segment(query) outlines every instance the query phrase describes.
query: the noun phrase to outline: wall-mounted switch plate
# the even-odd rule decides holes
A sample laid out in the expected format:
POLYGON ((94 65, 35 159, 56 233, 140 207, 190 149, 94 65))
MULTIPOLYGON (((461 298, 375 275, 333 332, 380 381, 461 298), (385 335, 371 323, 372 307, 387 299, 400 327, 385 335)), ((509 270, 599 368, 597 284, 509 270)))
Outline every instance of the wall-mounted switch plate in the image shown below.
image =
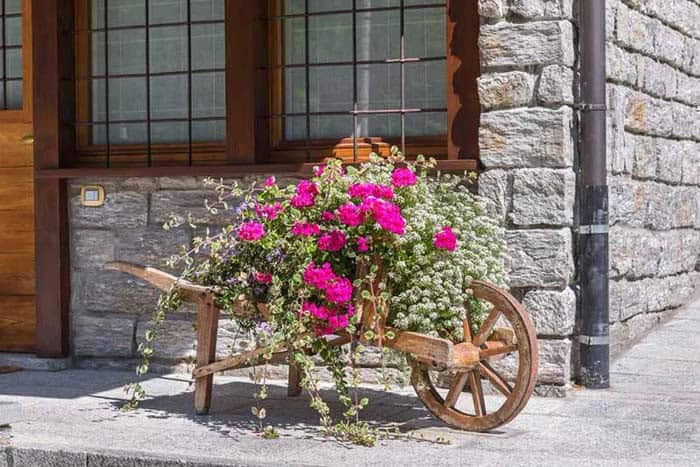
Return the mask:
POLYGON ((101 186, 82 186, 81 189, 81 202, 82 206, 91 207, 100 207, 104 204, 105 196, 104 188, 101 186))

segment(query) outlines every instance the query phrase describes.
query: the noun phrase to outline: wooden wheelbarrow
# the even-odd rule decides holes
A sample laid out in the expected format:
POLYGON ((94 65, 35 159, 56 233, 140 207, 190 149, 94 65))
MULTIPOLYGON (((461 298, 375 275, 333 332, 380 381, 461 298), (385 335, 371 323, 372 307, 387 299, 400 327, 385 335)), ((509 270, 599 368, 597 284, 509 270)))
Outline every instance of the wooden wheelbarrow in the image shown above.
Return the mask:
MULTIPOLYGON (((534 328, 522 305, 505 291, 485 282, 475 280, 469 286, 474 296, 493 305, 492 311, 484 320, 477 332, 473 334, 468 319, 463 322, 465 341, 457 343, 444 339, 392 328, 385 324, 386 315, 377 315, 366 302, 358 307, 361 323, 358 339, 365 344, 397 350, 406 354, 412 367, 411 382, 417 395, 432 414, 452 427, 472 431, 487 431, 509 422, 524 408, 534 388, 537 371, 537 343, 534 328), (368 331, 372 331, 370 340, 365 339, 368 331)), ((141 279, 166 292, 177 286, 183 302, 196 304, 198 308, 196 366, 193 372, 195 383, 194 403, 197 414, 207 414, 210 409, 214 374, 222 371, 248 367, 264 362, 264 356, 271 349, 264 347, 242 352, 217 361, 215 354, 219 314, 217 289, 198 285, 175 277, 157 269, 118 262, 107 263, 106 268, 121 271, 141 279)), ((299 370, 293 365, 289 365, 288 394, 293 397, 301 393, 299 370)), ((347 344, 352 340, 348 333, 339 333, 330 337, 330 344, 336 346, 347 344)), ((271 363, 288 361, 290 353, 286 348, 273 352, 271 363)))

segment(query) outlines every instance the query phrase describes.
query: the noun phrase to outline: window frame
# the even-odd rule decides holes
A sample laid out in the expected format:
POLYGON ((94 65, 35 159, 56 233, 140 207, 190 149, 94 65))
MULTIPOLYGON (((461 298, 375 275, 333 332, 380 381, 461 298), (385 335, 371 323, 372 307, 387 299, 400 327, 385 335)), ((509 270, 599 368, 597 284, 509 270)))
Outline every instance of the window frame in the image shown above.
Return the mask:
MULTIPOLYGON (((110 157, 118 162, 121 158, 129 163, 111 165, 107 168, 99 164, 87 165, 81 162, 87 156, 95 156, 105 152, 104 146, 80 147, 76 138, 70 166, 72 170, 119 170, 131 173, 141 171, 156 173, 160 169, 172 169, 171 173, 186 173, 185 169, 202 168, 191 172, 206 172, 208 168, 240 167, 262 164, 269 166, 269 171, 288 171, 290 167, 311 166, 331 154, 349 159, 353 153, 353 143, 338 144, 338 140, 314 140, 311 148, 312 162, 307 159, 306 141, 280 143, 281 127, 276 129, 269 119, 258 117, 270 114, 276 100, 279 106, 283 97, 280 81, 267 66, 269 54, 282 53, 282 40, 263 19, 280 4, 280 0, 225 0, 226 143, 192 143, 193 160, 191 165, 175 159, 174 164, 168 164, 168 157, 188 151, 188 143, 151 144, 152 157, 155 162, 161 154, 165 161, 156 165, 134 164, 134 157, 146 154, 147 144, 111 145, 110 157)), ((446 0, 446 87, 447 135, 407 138, 407 152, 438 156, 440 166, 454 170, 478 168, 478 131, 480 110, 476 82, 480 69, 477 43, 479 20, 476 5, 458 0, 446 0)), ((78 62, 90 53, 89 44, 81 43, 77 34, 72 35, 76 58, 74 71, 78 77, 78 62)), ((75 80, 75 111, 89 103, 75 80)), ((87 5, 87 0, 74 0, 75 10, 73 21, 79 21, 79 4, 87 5)), ((388 145, 375 145, 376 141, 366 141, 377 152, 387 152, 388 145)))
POLYGON ((22 30, 22 109, 0 109, 0 123, 7 123, 30 122, 32 119, 33 101, 32 54, 32 13, 31 0, 21 0, 22 30))

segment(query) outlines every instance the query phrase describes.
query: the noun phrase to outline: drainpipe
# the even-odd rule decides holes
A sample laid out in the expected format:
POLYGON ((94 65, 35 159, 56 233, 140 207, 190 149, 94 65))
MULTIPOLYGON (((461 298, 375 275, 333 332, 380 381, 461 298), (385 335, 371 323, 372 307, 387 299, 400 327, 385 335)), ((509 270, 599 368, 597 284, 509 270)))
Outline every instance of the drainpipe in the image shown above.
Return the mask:
POLYGON ((580 0, 580 4, 581 100, 579 107, 581 114, 581 139, 579 197, 579 228, 578 233, 580 296, 580 311, 578 323, 579 367, 577 373, 578 383, 592 389, 609 387, 609 301, 608 278, 609 265, 608 250, 608 196, 606 158, 606 107, 605 0, 580 0))

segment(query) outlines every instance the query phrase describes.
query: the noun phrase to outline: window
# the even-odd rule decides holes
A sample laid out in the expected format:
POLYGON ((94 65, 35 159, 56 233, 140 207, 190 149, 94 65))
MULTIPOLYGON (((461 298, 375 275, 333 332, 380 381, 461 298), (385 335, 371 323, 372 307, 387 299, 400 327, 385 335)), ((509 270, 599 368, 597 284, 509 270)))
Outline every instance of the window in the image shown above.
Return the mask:
POLYGON ((166 165, 170 163, 192 162, 193 157, 202 158, 206 152, 222 153, 225 140, 226 101, 225 86, 225 29, 224 0, 91 0, 83 3, 77 13, 77 41, 78 65, 77 69, 78 119, 77 125, 78 147, 83 162, 110 165, 141 163, 148 165, 166 165))
POLYGON ((21 0, 0 0, 0 110, 20 110, 23 106, 23 86, 22 73, 23 69, 22 58, 22 21, 21 0))
MULTIPOLYGON (((410 153, 424 149, 426 143, 434 142, 433 154, 446 152, 447 123, 446 104, 446 1, 424 0, 279 0, 276 5, 277 15, 271 16, 272 34, 280 37, 279 51, 273 55, 273 111, 270 116, 273 148, 303 148, 306 158, 314 159, 314 153, 329 147, 338 155, 357 154, 358 145, 369 150, 387 151, 391 143, 403 147, 410 153)), ((291 151, 286 151, 281 158, 288 158, 291 151)))
POLYGON ((70 163, 82 167, 139 167, 315 162, 332 155, 355 161, 373 151, 386 154, 393 144, 402 148, 407 155, 425 154, 453 160, 476 157, 479 104, 476 91, 478 14, 474 2, 440 0, 75 0, 75 22, 65 30, 74 31, 76 112, 71 122, 75 126, 77 156, 70 163))

